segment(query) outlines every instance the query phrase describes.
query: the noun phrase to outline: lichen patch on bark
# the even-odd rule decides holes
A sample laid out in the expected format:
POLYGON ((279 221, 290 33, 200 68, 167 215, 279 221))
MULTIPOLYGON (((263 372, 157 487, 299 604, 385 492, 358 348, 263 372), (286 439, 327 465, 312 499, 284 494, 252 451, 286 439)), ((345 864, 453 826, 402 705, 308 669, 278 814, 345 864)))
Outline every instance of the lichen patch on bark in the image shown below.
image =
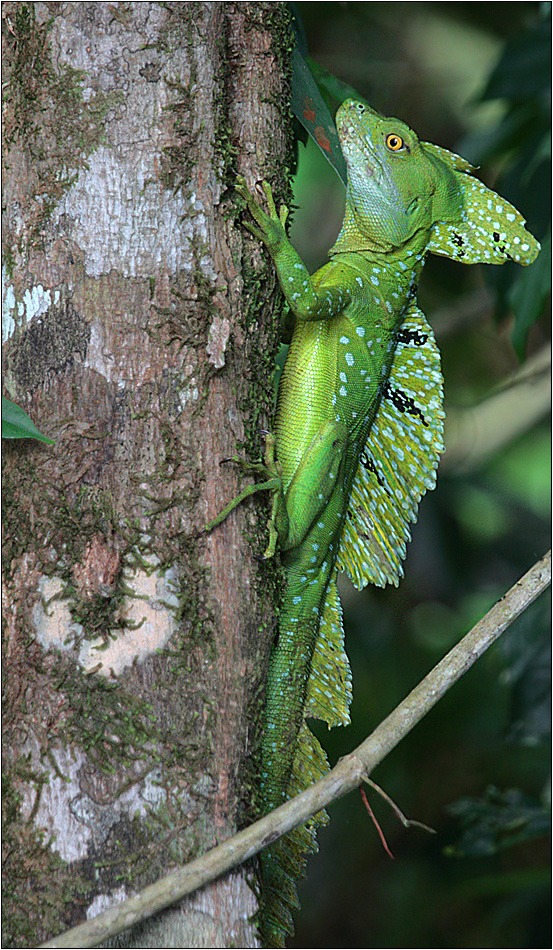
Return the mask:
MULTIPOLYGON (((52 848, 68 863, 84 860, 89 856, 91 845, 99 849, 113 827, 123 817, 145 816, 165 800, 165 791, 156 781, 156 771, 151 771, 133 783, 113 800, 102 800, 90 793, 84 778, 88 762, 87 758, 76 748, 67 749, 61 746, 52 746, 49 752, 50 761, 56 768, 50 772, 48 780, 41 787, 39 801, 35 799, 36 791, 33 784, 21 783, 19 789, 21 796, 21 814, 24 819, 31 820, 37 830, 44 832, 47 839, 52 838, 52 848)), ((37 745, 30 740, 25 750, 29 757, 29 762, 40 768, 40 755, 37 745)))
POLYGON ((2 270, 2 343, 6 342, 14 333, 18 326, 23 326, 35 318, 47 313, 52 304, 58 306, 60 299, 60 291, 44 287, 41 283, 26 289, 21 298, 17 299, 14 287, 7 274, 7 268, 3 265, 2 270))
POLYGON ((39 582, 40 600, 35 604, 32 615, 36 638, 45 650, 58 650, 73 657, 84 671, 110 678, 118 675, 135 662, 140 663, 166 646, 175 630, 174 612, 178 605, 172 570, 161 572, 134 568, 123 572, 126 592, 117 615, 121 625, 104 631, 101 638, 88 639, 86 629, 72 617, 70 600, 65 592, 65 585, 60 578, 43 576, 39 582))

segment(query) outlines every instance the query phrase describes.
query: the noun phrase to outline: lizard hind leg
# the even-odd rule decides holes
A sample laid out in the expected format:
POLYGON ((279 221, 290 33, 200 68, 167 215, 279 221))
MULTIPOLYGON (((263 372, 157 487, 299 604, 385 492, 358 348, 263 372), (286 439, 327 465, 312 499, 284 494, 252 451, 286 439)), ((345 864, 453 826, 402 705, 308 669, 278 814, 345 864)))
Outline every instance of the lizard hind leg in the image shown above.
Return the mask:
POLYGON ((262 474, 266 476, 264 481, 247 486, 213 519, 204 526, 200 533, 207 533, 224 521, 233 510, 241 504, 244 500, 261 491, 271 491, 273 495, 273 504, 268 526, 269 532, 269 544, 263 556, 263 560, 274 556, 278 541, 286 537, 288 525, 286 510, 283 498, 282 481, 275 453, 275 439, 270 433, 265 433, 267 437, 263 462, 251 463, 237 456, 222 460, 221 464, 232 461, 240 466, 246 474, 262 474))
POLYGON ((324 421, 319 427, 308 444, 286 491, 285 501, 290 520, 284 550, 299 549, 312 530, 314 522, 325 512, 323 530, 331 535, 333 522, 339 515, 341 501, 342 481, 340 477, 347 445, 347 428, 342 422, 324 421), (330 505, 331 499, 334 499, 334 504, 330 505))

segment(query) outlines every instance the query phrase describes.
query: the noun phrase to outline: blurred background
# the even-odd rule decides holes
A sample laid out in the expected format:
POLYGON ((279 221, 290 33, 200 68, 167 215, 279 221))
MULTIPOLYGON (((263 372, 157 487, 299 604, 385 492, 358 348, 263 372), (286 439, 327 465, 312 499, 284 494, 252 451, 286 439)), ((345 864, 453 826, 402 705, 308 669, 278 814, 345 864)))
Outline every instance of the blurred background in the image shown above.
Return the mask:
MULTIPOLYGON (((428 259, 418 299, 435 330, 443 358, 447 415, 446 450, 435 491, 424 498, 399 589, 356 591, 345 581, 342 585, 346 639, 355 681, 351 726, 319 733, 333 763, 365 738, 437 661, 550 546, 550 127, 550 3, 304 3, 293 5, 304 26, 309 54, 320 67, 352 86, 379 112, 404 118, 422 138, 459 152, 479 167, 479 176, 517 206, 544 248, 531 269, 468 267, 435 257, 428 259)), ((308 878, 301 889, 302 910, 292 947, 550 947, 550 596, 543 595, 380 766, 373 776, 408 816, 433 826, 437 834, 403 828, 387 805, 372 792, 368 794, 396 860, 385 854, 358 792, 332 806, 332 823, 320 833, 321 852, 310 861, 308 878)), ((299 147, 292 240, 311 270, 321 265, 340 228, 345 190, 312 141, 299 147)))

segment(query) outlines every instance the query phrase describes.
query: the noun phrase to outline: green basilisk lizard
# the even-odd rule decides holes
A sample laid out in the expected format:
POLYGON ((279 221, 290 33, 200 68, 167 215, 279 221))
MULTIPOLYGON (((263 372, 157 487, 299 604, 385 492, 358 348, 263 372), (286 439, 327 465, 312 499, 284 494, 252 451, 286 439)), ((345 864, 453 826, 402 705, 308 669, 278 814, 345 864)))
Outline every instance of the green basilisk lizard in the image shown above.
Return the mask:
MULTIPOLYGON (((286 236, 287 208, 276 210, 269 184, 263 183, 268 213, 252 197, 241 178, 237 187, 256 223, 245 225, 267 248, 276 265, 279 281, 295 320, 292 341, 280 382, 275 437, 268 440, 266 467, 269 477, 262 485, 248 487, 209 527, 221 521, 242 498, 263 487, 275 491, 267 557, 279 548, 287 579, 268 675, 261 776, 263 808, 268 812, 319 778, 328 769, 325 753, 306 725, 309 716, 324 720, 330 726, 347 723, 351 688, 336 581, 337 571, 345 571, 356 586, 397 584, 421 495, 435 485, 436 469, 443 446, 442 380, 439 353, 430 327, 416 303, 416 290, 428 251, 467 263, 532 262, 540 249, 517 210, 471 175, 473 169, 464 159, 440 147, 424 142, 401 120, 384 118, 360 102, 348 100, 337 110, 336 123, 348 172, 344 222, 327 264, 311 276, 286 236)), ((271 845, 262 855, 261 933, 267 946, 282 946, 293 929, 291 911, 298 906, 294 881, 303 874, 307 854, 316 849, 315 828, 322 815, 271 845)))

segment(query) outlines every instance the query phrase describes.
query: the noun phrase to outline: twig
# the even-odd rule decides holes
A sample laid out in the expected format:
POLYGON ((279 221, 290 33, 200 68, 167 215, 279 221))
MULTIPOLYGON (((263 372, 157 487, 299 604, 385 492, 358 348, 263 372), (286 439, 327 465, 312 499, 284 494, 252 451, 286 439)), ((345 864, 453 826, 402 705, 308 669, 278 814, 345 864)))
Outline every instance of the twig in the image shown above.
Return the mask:
POLYGON ((372 780, 366 777, 365 782, 377 792, 389 805, 405 828, 417 827, 431 834, 436 834, 436 830, 427 825, 414 819, 407 819, 406 817, 397 805, 385 791, 372 780))
MULTIPOLYGON (((384 849, 388 855, 392 860, 396 860, 389 847, 383 832, 369 803, 366 793, 363 787, 360 788, 361 795, 363 802, 374 825, 384 849)), ((372 783, 369 779, 369 784, 373 784, 372 783)))
POLYGON ((551 581, 551 551, 543 559, 535 564, 437 665, 357 749, 342 759, 324 778, 296 797, 215 848, 149 886, 137 895, 111 907, 89 921, 43 944, 40 948, 76 948, 93 947, 168 906, 253 856, 263 848, 368 779, 371 772, 524 610, 547 588, 551 581))

